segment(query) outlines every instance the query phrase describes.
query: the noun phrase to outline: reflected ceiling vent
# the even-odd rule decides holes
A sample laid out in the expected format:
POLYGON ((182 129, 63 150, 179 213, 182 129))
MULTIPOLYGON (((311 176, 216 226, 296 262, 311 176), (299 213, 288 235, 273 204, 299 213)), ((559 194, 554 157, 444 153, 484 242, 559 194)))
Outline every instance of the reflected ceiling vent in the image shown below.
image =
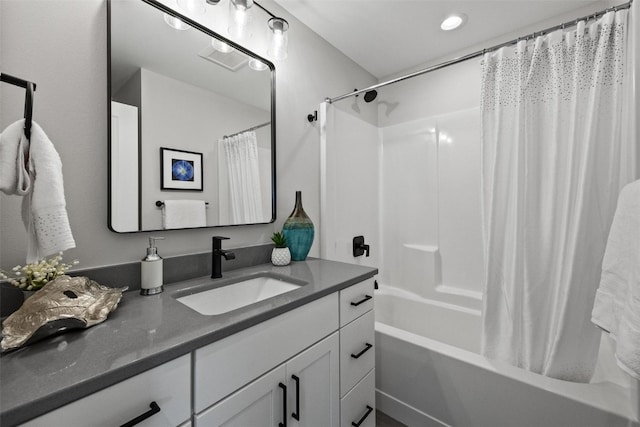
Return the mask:
POLYGON ((236 71, 237 70, 247 63, 249 58, 245 55, 235 50, 228 53, 221 52, 215 49, 211 46, 207 46, 197 54, 202 58, 226 68, 232 71, 236 71))

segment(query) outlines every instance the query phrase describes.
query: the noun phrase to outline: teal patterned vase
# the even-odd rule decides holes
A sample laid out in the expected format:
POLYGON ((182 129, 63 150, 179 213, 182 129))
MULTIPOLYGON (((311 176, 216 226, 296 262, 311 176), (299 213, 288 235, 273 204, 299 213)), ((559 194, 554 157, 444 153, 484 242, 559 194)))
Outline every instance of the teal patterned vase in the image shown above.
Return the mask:
POLYGON ((314 227, 313 223, 303 209, 301 191, 296 191, 296 198, 294 210, 284 223, 282 232, 286 238, 287 244, 291 253, 291 259, 294 261, 302 261, 306 259, 312 245, 314 237, 314 227))

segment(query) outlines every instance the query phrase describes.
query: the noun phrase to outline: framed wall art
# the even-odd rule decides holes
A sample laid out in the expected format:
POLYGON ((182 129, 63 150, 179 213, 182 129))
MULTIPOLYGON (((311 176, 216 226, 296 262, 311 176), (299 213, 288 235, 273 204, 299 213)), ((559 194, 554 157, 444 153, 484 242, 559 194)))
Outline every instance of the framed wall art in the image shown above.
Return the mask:
POLYGON ((203 191, 203 157, 202 153, 188 151, 162 147, 161 146, 160 151, 161 190, 203 191))

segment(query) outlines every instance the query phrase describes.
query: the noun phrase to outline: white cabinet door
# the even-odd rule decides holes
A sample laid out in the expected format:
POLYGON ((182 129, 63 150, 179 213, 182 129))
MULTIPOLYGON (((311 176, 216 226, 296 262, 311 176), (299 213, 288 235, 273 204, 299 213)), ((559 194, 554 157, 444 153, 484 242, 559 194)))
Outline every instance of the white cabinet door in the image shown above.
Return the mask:
POLYGON ((278 427, 284 420, 285 415, 283 407, 284 403, 286 370, 284 364, 269 372, 200 414, 196 415, 196 427, 210 426, 239 427, 278 427))
POLYGON ((288 426, 321 427, 337 427, 339 423, 339 336, 337 332, 290 360, 287 364, 288 392, 288 426))

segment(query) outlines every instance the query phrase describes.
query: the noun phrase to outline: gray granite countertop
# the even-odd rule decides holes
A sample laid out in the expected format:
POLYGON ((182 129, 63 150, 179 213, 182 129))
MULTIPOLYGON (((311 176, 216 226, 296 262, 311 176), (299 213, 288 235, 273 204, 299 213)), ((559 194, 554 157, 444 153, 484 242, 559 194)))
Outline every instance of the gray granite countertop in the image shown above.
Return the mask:
POLYGON ((275 267, 268 263, 227 272, 223 279, 198 278, 165 286, 165 292, 159 295, 142 297, 136 292, 127 292, 117 308, 106 321, 89 329, 71 331, 0 356, 0 426, 10 426, 21 423, 182 355, 319 298, 367 279, 378 272, 375 268, 310 258, 303 262, 295 262, 285 267, 275 267), (196 312, 174 299, 205 284, 221 286, 239 277, 263 272, 289 276, 308 283, 287 293, 220 315, 206 316, 196 312))

